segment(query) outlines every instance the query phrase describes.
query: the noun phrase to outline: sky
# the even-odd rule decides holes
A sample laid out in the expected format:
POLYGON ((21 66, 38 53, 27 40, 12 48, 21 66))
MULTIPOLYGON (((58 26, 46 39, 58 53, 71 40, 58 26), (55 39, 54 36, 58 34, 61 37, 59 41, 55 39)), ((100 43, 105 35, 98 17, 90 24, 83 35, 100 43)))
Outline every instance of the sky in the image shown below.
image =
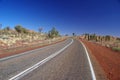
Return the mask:
POLYGON ((120 0, 0 0, 0 24, 2 24, 2 28, 9 26, 12 28, 13 28, 17 25, 21 25, 26 28, 32 30, 38 31, 38 28, 41 27, 43 28, 43 32, 47 32, 53 27, 55 27, 62 35, 67 34, 71 35, 73 33, 77 33, 75 34, 80 35, 84 33, 95 33, 101 35, 111 35, 120 37, 120 0))

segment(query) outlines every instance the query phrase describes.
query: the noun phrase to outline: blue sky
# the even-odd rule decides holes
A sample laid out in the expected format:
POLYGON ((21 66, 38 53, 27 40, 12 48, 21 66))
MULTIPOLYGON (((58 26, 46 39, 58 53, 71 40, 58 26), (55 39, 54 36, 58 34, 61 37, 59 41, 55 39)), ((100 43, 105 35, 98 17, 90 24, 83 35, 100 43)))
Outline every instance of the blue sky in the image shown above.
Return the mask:
POLYGON ((39 27, 41 27, 43 28, 43 32, 48 32, 52 27, 56 27, 56 29, 60 31, 61 34, 72 34, 73 32, 77 34, 90 33, 94 33, 102 35, 108 35, 119 36, 120 38, 120 0, 0 0, 0 22, 3 26, 4 27, 9 26, 12 28, 16 25, 20 24, 21 25, 29 29, 35 30, 37 31, 39 27))

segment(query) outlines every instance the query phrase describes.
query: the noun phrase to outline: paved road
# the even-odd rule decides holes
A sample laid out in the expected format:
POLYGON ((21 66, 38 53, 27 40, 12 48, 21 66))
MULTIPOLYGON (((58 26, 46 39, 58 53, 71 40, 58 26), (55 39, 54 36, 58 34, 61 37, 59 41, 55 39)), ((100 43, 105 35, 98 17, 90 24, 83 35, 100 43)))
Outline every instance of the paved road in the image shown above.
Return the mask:
POLYGON ((21 55, 9 58, 3 59, 5 60, 0 60, 0 80, 10 80, 8 79, 15 80, 19 79, 22 80, 93 80, 93 79, 87 56, 84 48, 80 42, 76 40, 70 39, 67 40, 53 45, 38 49, 35 50, 30 52, 27 52, 21 55))

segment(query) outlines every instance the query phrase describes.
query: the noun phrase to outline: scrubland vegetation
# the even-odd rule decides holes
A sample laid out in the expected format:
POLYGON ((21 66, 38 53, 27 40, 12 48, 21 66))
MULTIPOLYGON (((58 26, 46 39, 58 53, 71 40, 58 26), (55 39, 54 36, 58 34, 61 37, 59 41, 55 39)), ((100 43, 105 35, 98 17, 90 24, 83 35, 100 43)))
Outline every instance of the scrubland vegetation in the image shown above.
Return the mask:
POLYGON ((84 34, 80 37, 82 38, 95 43, 102 44, 100 45, 108 47, 115 51, 120 51, 120 38, 118 37, 116 37, 108 35, 102 36, 94 34, 84 34))
POLYGON ((60 35, 58 31, 53 27, 48 33, 44 33, 42 32, 42 28, 40 28, 39 27, 38 32, 31 30, 27 29, 24 27, 20 25, 18 25, 13 28, 15 29, 12 29, 8 26, 2 29, 0 29, 0 49, 3 49, 17 47, 22 46, 35 44, 40 43, 43 41, 50 40, 54 40, 60 37, 60 35))

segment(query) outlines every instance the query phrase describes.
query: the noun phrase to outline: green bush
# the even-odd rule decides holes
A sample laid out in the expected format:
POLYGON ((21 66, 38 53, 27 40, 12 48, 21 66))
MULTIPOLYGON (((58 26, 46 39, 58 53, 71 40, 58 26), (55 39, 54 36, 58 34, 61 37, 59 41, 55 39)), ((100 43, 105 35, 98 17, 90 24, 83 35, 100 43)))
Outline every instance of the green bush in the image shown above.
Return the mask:
POLYGON ((116 51, 120 52, 120 47, 112 47, 113 52, 114 51, 116 51))
POLYGON ((50 38, 54 38, 60 36, 59 33, 55 28, 54 26, 48 33, 48 37, 50 38))

